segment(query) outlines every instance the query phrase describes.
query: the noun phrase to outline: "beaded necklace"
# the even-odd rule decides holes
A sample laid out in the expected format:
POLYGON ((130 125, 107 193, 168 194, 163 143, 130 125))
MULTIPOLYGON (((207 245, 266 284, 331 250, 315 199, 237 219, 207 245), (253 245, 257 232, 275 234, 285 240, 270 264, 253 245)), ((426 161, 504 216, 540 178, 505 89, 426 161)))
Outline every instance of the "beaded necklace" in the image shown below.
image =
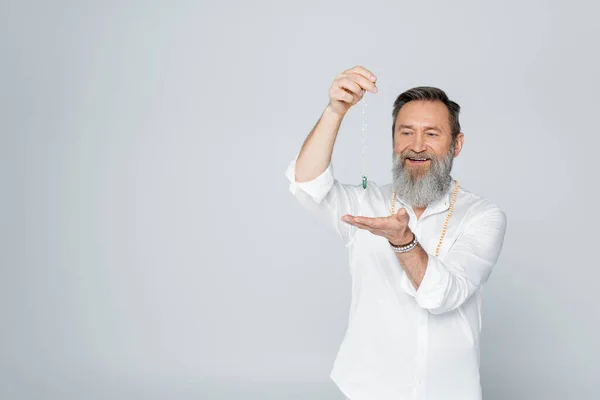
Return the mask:
MULTIPOLYGON (((439 251, 441 247, 444 237, 446 233, 448 223, 453 211, 454 207, 459 186, 459 182, 456 180, 456 185, 453 193, 453 197, 449 209, 442 231, 435 254, 437 258, 439 255, 439 251)), ((395 204, 396 190, 394 190, 392 195, 391 204, 391 216, 395 215, 395 204)))

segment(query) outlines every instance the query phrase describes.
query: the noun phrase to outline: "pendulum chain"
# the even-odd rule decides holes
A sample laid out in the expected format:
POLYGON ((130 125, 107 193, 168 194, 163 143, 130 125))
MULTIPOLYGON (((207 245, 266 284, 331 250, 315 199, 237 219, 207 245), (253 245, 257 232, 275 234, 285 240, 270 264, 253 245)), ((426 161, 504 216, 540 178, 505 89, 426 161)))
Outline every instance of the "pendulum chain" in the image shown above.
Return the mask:
POLYGON ((362 183, 363 190, 367 188, 366 164, 366 132, 367 128, 366 117, 366 109, 367 105, 365 99, 365 92, 361 101, 362 105, 362 129, 361 133, 362 139, 362 183))

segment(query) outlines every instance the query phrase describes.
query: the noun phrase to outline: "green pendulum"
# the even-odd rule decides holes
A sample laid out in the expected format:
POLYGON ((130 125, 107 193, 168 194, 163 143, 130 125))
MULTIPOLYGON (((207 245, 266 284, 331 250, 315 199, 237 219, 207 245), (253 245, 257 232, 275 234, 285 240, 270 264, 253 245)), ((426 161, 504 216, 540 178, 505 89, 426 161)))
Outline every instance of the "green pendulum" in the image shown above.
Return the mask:
POLYGON ((363 189, 367 189, 367 180, 365 164, 366 164, 365 160, 366 140, 366 130, 367 126, 366 121, 366 103, 365 98, 366 92, 365 92, 361 101, 362 105, 362 134, 361 132, 362 140, 362 185, 363 189))

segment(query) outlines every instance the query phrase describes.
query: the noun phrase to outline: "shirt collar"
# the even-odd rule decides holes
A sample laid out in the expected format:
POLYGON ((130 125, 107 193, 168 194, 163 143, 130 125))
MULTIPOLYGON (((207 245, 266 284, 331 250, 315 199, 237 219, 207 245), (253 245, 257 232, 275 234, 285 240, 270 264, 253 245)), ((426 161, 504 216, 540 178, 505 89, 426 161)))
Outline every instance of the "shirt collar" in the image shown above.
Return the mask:
MULTIPOLYGON (((450 205, 452 195, 456 185, 456 181, 453 179, 451 179, 451 183, 444 195, 437 200, 433 202, 428 205, 419 219, 434 214, 448 210, 450 205)), ((409 209, 414 212, 411 205, 404 201, 397 193, 396 199, 403 207, 409 209)))

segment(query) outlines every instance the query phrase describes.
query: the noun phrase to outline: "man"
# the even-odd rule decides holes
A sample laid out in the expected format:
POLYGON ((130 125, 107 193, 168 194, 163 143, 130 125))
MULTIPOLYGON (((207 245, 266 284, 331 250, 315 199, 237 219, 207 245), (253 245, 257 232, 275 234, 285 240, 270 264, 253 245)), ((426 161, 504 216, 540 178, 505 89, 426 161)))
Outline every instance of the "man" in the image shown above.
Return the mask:
POLYGON ((394 103, 392 132, 393 151, 392 184, 380 185, 372 181, 366 186, 342 184, 334 178, 331 157, 340 124, 348 110, 361 99, 366 91, 377 93, 375 74, 362 67, 356 67, 337 75, 329 91, 330 102, 286 172, 291 191, 300 202, 335 230, 348 248, 352 281, 352 298, 347 332, 341 345, 330 376, 347 398, 353 400, 421 399, 434 400, 449 399, 472 400, 481 399, 479 356, 482 308, 481 288, 488 278, 501 250, 506 228, 506 215, 493 203, 462 188, 450 175, 453 158, 459 155, 464 143, 458 117, 460 107, 438 88, 418 87, 401 94, 394 103))

